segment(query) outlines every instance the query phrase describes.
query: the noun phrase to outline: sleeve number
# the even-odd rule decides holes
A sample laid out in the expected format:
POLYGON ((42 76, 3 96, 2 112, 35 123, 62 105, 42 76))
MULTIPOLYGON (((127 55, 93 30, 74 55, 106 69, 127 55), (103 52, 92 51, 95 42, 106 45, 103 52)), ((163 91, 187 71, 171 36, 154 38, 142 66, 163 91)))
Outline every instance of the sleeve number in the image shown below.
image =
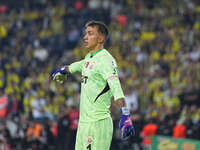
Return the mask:
POLYGON ((91 145, 90 143, 87 147, 88 150, 91 150, 91 145))
POLYGON ((115 69, 113 69, 113 75, 116 75, 117 74, 117 70, 115 69))

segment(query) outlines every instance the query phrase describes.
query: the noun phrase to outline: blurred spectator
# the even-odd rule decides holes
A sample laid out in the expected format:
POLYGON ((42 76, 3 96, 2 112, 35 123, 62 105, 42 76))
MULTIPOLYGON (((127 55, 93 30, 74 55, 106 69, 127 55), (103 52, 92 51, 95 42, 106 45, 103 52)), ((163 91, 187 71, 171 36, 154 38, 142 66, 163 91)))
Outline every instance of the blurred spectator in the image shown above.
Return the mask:
POLYGON ((39 61, 43 62, 47 59, 48 55, 48 54, 47 50, 40 45, 35 51, 34 53, 34 57, 38 59, 39 61))
POLYGON ((70 142, 69 146, 70 150, 76 149, 75 148, 76 135, 78 126, 79 115, 79 111, 75 106, 74 108, 73 103, 70 107, 70 105, 68 106, 69 112, 68 116, 69 114, 70 124, 70 130, 69 137, 70 135, 69 144, 70 142))
POLYGON ((130 88, 129 90, 128 88, 126 92, 128 93, 125 93, 125 99, 127 106, 130 110, 130 111, 134 111, 133 112, 138 110, 139 109, 138 98, 138 94, 136 90, 137 89, 130 88))
POLYGON ((31 104, 33 109, 32 110, 32 114, 34 119, 43 119, 45 116, 44 112, 44 108, 46 101, 45 103, 45 99, 43 99, 40 95, 40 93, 37 93, 37 95, 34 99, 31 104))
POLYGON ((173 137, 176 138, 185 138, 186 136, 186 126, 182 125, 176 125, 173 129, 173 137))
POLYGON ((0 90, 0 117, 2 118, 7 116, 8 103, 8 99, 6 95, 4 95, 2 90, 0 90))
POLYGON ((6 124, 1 122, 0 125, 0 145, 1 149, 9 150, 11 146, 11 136, 9 131, 6 126, 6 124))
POLYGON ((61 107, 58 118, 58 123, 57 121, 58 126, 57 124, 58 128, 57 145, 58 150, 59 150, 69 149, 70 145, 69 147, 70 144, 69 141, 70 143, 70 138, 73 138, 71 137, 70 136, 70 121, 68 115, 68 109, 64 106, 62 107, 61 107))
POLYGON ((152 139, 151 141, 151 136, 152 136, 156 135, 157 129, 158 127, 156 123, 153 122, 156 122, 152 120, 152 123, 149 123, 145 125, 141 133, 142 138, 142 142, 143 148, 145 150, 149 150, 151 149, 152 139))
POLYGON ((144 126, 144 122, 141 114, 139 111, 134 111, 133 113, 132 111, 131 119, 132 119, 135 130, 135 134, 133 138, 132 136, 129 140, 130 141, 129 145, 130 143, 130 149, 133 148, 131 149, 138 150, 142 150, 142 138, 141 134, 144 126))

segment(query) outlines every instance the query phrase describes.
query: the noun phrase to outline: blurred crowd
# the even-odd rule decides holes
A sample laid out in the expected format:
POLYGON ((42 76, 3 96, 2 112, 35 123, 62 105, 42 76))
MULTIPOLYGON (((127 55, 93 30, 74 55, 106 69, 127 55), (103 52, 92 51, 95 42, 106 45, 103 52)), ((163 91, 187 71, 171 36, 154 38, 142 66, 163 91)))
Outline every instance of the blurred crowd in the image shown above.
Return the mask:
POLYGON ((50 79, 50 73, 61 66, 84 58, 87 51, 82 45, 82 40, 85 23, 90 20, 99 20, 107 24, 110 30, 110 34, 105 46, 116 59, 118 63, 118 71, 128 106, 131 111, 133 123, 136 130, 135 136, 126 141, 121 142, 118 125, 120 115, 118 106, 113 102, 111 112, 114 123, 114 136, 110 150, 127 150, 132 149, 136 150, 147 149, 151 142, 149 136, 156 134, 170 136, 177 138, 187 138, 200 140, 200 2, 196 0, 94 0, 34 0, 18 1, 2 0, 0 4, 0 144, 0 149, 9 150, 41 150, 46 149, 53 150, 74 149, 74 145, 79 113, 80 75, 69 76, 66 83, 60 85, 50 79))

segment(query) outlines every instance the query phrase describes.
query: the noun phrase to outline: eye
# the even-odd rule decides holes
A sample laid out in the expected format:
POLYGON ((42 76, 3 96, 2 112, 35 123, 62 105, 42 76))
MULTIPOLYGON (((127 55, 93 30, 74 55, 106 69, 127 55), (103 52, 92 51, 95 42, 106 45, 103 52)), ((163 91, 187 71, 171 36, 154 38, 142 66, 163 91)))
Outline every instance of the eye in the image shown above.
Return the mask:
POLYGON ((88 31, 88 35, 92 35, 94 33, 92 31, 88 31))

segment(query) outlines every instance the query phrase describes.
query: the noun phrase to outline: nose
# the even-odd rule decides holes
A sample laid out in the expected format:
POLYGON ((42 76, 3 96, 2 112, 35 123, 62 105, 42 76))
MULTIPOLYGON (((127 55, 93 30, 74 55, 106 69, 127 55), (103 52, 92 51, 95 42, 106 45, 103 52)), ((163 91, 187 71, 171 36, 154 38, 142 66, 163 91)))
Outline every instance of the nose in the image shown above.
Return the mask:
POLYGON ((85 34, 83 38, 85 40, 87 40, 88 36, 87 38, 87 34, 85 34))

